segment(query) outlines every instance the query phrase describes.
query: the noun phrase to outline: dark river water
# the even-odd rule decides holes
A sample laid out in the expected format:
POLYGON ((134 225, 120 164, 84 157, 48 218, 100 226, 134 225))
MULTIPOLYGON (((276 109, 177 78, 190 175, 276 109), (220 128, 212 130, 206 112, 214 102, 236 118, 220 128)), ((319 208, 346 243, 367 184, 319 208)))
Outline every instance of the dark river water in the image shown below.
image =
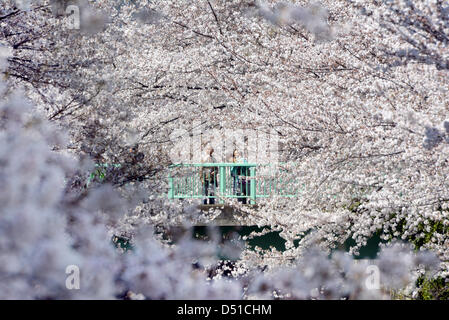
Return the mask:
MULTIPOLYGON (((273 231, 246 241, 249 247, 253 248, 257 246, 263 249, 268 249, 273 247, 280 251, 285 251, 285 240, 279 235, 279 231, 273 231)), ((376 235, 367 241, 367 245, 361 248, 359 256, 354 256, 355 259, 375 259, 379 250, 379 245, 381 242, 380 236, 376 235)), ((219 231, 224 239, 227 239, 232 233, 237 233, 241 236, 249 235, 252 231, 260 232, 265 228, 260 228, 256 226, 228 226, 224 227, 219 227, 219 231)), ((194 227, 192 231, 193 236, 198 239, 202 239, 207 238, 207 227, 194 227)), ((353 239, 349 239, 335 250, 340 250, 349 251, 350 247, 355 245, 355 241, 353 239)), ((293 243, 297 246, 299 239, 293 243)))

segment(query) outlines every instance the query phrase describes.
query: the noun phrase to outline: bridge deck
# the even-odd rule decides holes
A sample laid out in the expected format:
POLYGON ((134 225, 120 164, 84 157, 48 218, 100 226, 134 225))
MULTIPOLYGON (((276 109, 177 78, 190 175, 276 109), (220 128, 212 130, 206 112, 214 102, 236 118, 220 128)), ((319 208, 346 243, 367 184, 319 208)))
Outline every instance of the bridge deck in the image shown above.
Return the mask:
MULTIPOLYGON (((205 226, 209 225, 222 226, 248 226, 253 224, 245 222, 245 219, 238 219, 237 217, 243 218, 240 211, 237 211, 231 206, 223 204, 210 204, 206 205, 198 205, 198 209, 202 211, 208 211, 212 209, 221 209, 221 214, 211 222, 201 222, 194 224, 197 226, 205 226)), ((257 205, 248 204, 247 206, 250 206, 257 209, 257 205)))

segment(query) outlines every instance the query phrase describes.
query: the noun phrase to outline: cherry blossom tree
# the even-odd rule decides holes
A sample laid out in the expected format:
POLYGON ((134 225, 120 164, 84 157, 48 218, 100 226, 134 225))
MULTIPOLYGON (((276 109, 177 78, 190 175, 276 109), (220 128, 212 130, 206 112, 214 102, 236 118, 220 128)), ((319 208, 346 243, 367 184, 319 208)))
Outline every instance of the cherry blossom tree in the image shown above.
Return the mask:
MULTIPOLYGON (((168 226, 186 221, 193 224, 201 213, 191 201, 175 202, 165 199, 167 168, 172 162, 170 152, 181 143, 184 154, 199 152, 191 149, 191 141, 199 134, 206 135, 214 130, 249 129, 258 132, 274 131, 279 135, 280 159, 289 164, 290 174, 297 178, 301 195, 293 200, 275 197, 259 203, 257 210, 230 202, 250 223, 278 230, 287 241, 287 251, 241 252, 242 263, 248 266, 267 265, 273 270, 301 257, 316 245, 328 252, 351 238, 356 241, 350 252, 356 254, 374 234, 380 235, 384 241, 405 240, 411 242, 415 249, 432 249, 441 259, 439 277, 448 277, 448 145, 449 141, 448 98, 448 6, 442 1, 365 1, 327 0, 320 3, 265 1, 202 1, 194 4, 188 1, 68 1, 32 1, 25 8, 10 0, 0 4, 1 54, 7 56, 3 73, 7 82, 5 92, 9 93, 20 87, 35 104, 33 112, 42 114, 55 126, 67 132, 67 144, 51 144, 54 152, 67 153, 83 162, 121 164, 107 172, 105 179, 86 186, 86 174, 92 167, 78 167, 69 175, 66 202, 73 206, 110 202, 105 200, 90 200, 91 193, 108 200, 111 189, 123 195, 126 206, 112 202, 97 210, 127 213, 111 220, 87 214, 95 210, 85 209, 85 214, 70 213, 74 220, 66 226, 80 242, 91 238, 81 230, 102 229, 95 235, 107 243, 106 231, 138 234, 139 226, 168 226), (74 12, 66 8, 73 4, 80 12, 79 30, 73 23, 74 12), (180 128, 183 135, 174 134, 180 128)), ((177 297, 176 291, 152 291, 153 275, 139 272, 160 270, 142 254, 130 257, 135 267, 127 266, 122 283, 142 281, 137 293, 160 298, 177 297)), ((230 291, 239 296, 237 287, 220 284, 217 295, 230 291)), ((190 269, 174 262, 172 271, 189 274, 190 269)), ((276 271, 275 280, 289 275, 276 271)), ((310 293, 301 292, 293 297, 310 297, 310 293)), ((160 246, 153 241, 141 248, 160 246)), ((260 287, 276 290, 272 283, 260 287)), ((88 254, 95 255, 96 249, 87 248, 88 254)))

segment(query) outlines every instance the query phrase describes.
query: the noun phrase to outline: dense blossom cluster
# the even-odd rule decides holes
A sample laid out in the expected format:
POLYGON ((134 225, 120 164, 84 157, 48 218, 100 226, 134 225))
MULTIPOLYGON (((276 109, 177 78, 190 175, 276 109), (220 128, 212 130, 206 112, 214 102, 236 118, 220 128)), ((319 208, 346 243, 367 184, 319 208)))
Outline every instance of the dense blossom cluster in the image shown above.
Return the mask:
MULTIPOLYGON (((412 243, 415 249, 431 249, 440 257, 439 275, 447 278, 449 267, 449 119, 449 22, 447 2, 439 0, 405 1, 326 0, 316 5, 303 0, 292 3, 275 1, 148 1, 69 1, 80 9, 80 29, 72 28, 73 17, 65 11, 68 1, 31 1, 28 7, 17 6, 17 1, 9 0, 0 3, 0 68, 5 81, 1 111, 1 218, 6 232, 0 252, 10 261, 0 272, 7 275, 5 295, 32 297, 64 297, 69 293, 58 279, 62 274, 44 270, 60 270, 68 264, 79 264, 91 277, 92 288, 84 287, 84 296, 111 297, 129 289, 151 298, 175 298, 193 294, 194 284, 203 288, 194 297, 242 297, 242 291, 256 295, 276 292, 299 298, 314 298, 306 288, 328 287, 314 296, 325 298, 370 296, 354 282, 360 269, 345 279, 329 265, 339 265, 342 256, 331 262, 318 255, 312 267, 327 269, 325 284, 299 265, 302 276, 280 289, 277 285, 296 271, 273 271, 308 253, 308 248, 316 246, 329 251, 351 238, 356 242, 350 251, 355 254, 376 234, 386 242, 404 240, 412 243), (195 152, 189 143, 198 133, 239 128, 266 132, 274 130, 279 134, 281 159, 289 164, 301 187, 301 196, 295 199, 275 198, 260 202, 257 210, 230 203, 246 214, 246 222, 279 230, 287 242, 287 251, 241 252, 241 261, 248 269, 267 264, 274 280, 258 287, 247 287, 244 280, 218 281, 212 288, 205 275, 194 271, 185 261, 212 249, 206 245, 200 249, 190 240, 185 241, 188 250, 164 248, 149 236, 135 255, 119 255, 108 245, 111 233, 137 233, 141 225, 157 228, 199 219, 194 202, 176 202, 165 200, 167 168, 173 146, 182 141, 187 154, 195 152), (86 185, 85 173, 94 170, 91 162, 121 164, 107 172, 105 179, 86 185), (36 106, 22 113, 24 102, 13 93, 21 87, 36 106), (61 139, 37 113, 67 133, 67 141, 61 139), (18 266, 35 258, 36 270, 21 270, 18 266), (343 281, 349 286, 347 292, 332 289, 343 281), (172 133, 180 127, 192 135, 177 136, 172 133), (111 192, 121 193, 123 200, 110 196, 111 192), (36 283, 41 292, 27 290, 36 283)), ((385 253, 386 265, 382 272, 404 274, 385 253)), ((404 256, 406 269, 416 265, 404 256)), ((217 212, 202 217, 213 220, 217 212)))

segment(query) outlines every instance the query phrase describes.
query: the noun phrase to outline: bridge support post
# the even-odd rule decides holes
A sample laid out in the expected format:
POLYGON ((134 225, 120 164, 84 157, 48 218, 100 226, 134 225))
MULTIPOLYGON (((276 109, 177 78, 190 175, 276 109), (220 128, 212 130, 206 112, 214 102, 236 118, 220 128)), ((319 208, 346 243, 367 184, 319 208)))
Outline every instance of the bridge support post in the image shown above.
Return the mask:
MULTIPOLYGON (((219 189, 220 197, 224 197, 225 196, 226 188, 226 167, 224 166, 220 166, 219 169, 219 189)), ((221 204, 225 203, 224 202, 223 198, 219 199, 219 203, 221 204)))
POLYGON ((172 178, 169 174, 168 179, 169 188, 168 193, 168 198, 170 199, 174 199, 174 187, 173 183, 174 181, 173 176, 172 178))
POLYGON ((256 167, 251 167, 250 170, 250 203, 252 204, 256 204, 256 182, 255 177, 256 179, 256 167))

